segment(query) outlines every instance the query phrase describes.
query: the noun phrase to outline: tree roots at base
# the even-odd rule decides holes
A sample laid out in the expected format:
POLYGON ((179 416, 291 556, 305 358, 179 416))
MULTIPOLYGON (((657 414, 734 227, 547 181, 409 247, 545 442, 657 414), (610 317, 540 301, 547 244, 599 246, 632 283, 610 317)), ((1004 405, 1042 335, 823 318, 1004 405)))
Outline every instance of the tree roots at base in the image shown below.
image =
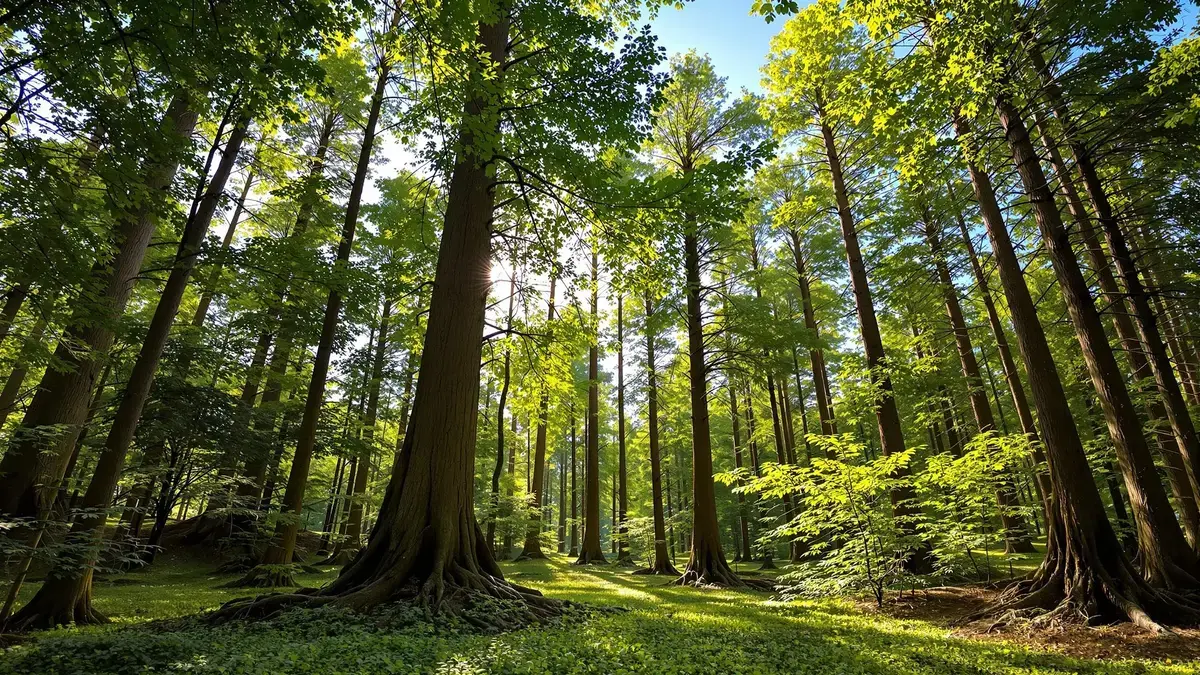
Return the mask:
POLYGON ((537 591, 482 573, 471 572, 460 568, 418 584, 414 579, 390 591, 392 584, 383 579, 338 593, 323 594, 322 590, 306 589, 290 594, 274 594, 231 601, 209 616, 210 623, 218 624, 234 620, 266 619, 292 608, 338 607, 365 613, 386 603, 410 603, 422 609, 427 619, 435 617, 457 619, 482 632, 492 633, 552 622, 560 618, 572 603, 546 598, 537 591))
POLYGON ((1028 621, 1033 627, 1046 627, 1074 623, 1096 626, 1128 621, 1145 630, 1156 633, 1167 630, 1165 625, 1200 625, 1200 595, 1151 587, 1127 564, 1120 564, 1116 576, 1101 568, 1078 567, 1070 574, 1060 566, 1045 564, 1028 578, 1011 584, 994 604, 957 622, 963 624, 992 619, 991 631, 1019 621, 1028 621))
POLYGON ((245 576, 223 585, 222 588, 265 588, 294 587, 299 586, 294 577, 294 568, 290 565, 258 565, 249 570, 245 576))

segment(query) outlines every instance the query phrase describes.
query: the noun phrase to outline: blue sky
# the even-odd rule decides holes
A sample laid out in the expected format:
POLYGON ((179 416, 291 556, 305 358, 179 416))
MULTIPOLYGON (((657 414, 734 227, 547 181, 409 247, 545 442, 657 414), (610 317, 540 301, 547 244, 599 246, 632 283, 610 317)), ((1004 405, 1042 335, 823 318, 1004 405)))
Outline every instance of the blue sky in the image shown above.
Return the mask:
POLYGON ((709 54, 718 75, 728 78, 728 85, 732 94, 744 87, 755 92, 760 91, 760 68, 769 49, 770 39, 782 28, 783 20, 779 19, 769 25, 762 17, 749 15, 751 0, 691 0, 680 10, 665 8, 651 24, 668 56, 694 48, 699 52, 709 54))

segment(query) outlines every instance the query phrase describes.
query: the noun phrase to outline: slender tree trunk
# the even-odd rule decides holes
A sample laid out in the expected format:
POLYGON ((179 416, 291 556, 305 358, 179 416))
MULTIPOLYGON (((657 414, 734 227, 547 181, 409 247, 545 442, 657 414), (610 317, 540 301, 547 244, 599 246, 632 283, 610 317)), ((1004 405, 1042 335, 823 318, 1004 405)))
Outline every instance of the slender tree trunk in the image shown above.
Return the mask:
MULTIPOLYGON (((541 533, 543 521, 543 503, 546 475, 547 430, 549 409, 549 396, 547 391, 543 391, 540 399, 533 466, 533 501, 532 506, 535 514, 531 519, 520 558, 525 559, 538 559, 546 557, 541 548, 541 533)), ((548 326, 554 320, 555 304, 556 278, 551 274, 547 319, 548 326)))
POLYGON ((723 553, 716 509, 708 400, 708 366, 705 353, 702 303, 700 243, 696 219, 689 216, 684 238, 684 253, 686 284, 686 305, 692 436, 692 493, 693 515, 691 550, 688 563, 677 583, 702 586, 709 585, 742 586, 747 583, 737 576, 727 562, 723 553))
MULTIPOLYGON (((926 236, 943 296, 947 317, 951 326, 962 374, 967 383, 969 403, 980 433, 988 433, 996 430, 996 423, 988 399, 979 366, 959 300, 942 247, 941 234, 937 230, 931 215, 926 209, 926 236)), ((996 493, 996 499, 1005 535, 1005 547, 1007 553, 1032 553, 1034 549, 1024 520, 1016 510, 1018 503, 1014 478, 1010 475, 1003 475, 996 493)))
MULTIPOLYGON (((859 243, 857 230, 844 178, 841 160, 832 128, 823 122, 822 135, 827 161, 831 173, 839 218, 863 344, 872 383, 880 394, 875 403, 875 413, 882 452, 886 457, 903 453, 906 449, 902 426, 893 390, 873 300, 859 243)), ((916 535, 915 525, 910 520, 918 514, 912 487, 901 487, 893 491, 891 496, 895 515, 903 520, 906 533, 916 535)), ((930 566, 926 545, 920 545, 909 557, 907 563, 910 571, 925 572, 930 566)), ((906 479, 912 471, 906 466, 897 470, 895 478, 906 479)))
POLYGON ((663 472, 661 462, 660 435, 658 413, 658 399, 655 334, 656 330, 654 301, 649 288, 644 293, 647 384, 647 421, 651 478, 651 489, 654 542, 653 558, 649 567, 637 573, 644 574, 661 574, 673 576, 679 574, 672 562, 673 557, 669 551, 663 499, 663 472))
POLYGON ((619 536, 617 565, 633 566, 627 540, 628 534, 627 516, 628 512, 628 488, 625 407, 623 304, 623 297, 618 294, 617 307, 618 345, 618 426, 619 464, 618 468, 619 490, 618 530, 619 536))
POLYGON ((571 456, 570 460, 571 466, 570 472, 571 492, 570 539, 570 544, 568 552, 568 557, 575 557, 578 553, 578 505, 577 472, 578 463, 577 452, 577 425, 575 415, 574 403, 572 401, 571 410, 571 456))
MULTIPOLYGON (((1132 368, 1134 380, 1139 386, 1156 377, 1146 356, 1154 351, 1139 335, 1131 316, 1137 316, 1139 307, 1131 292, 1129 303, 1111 272, 1107 258, 1094 229, 1093 224, 1043 117, 1035 114, 1036 125, 1061 185, 1060 190, 1067 199, 1068 209, 1078 226, 1105 301, 1112 307, 1112 323, 1132 368), (1127 305, 1132 305, 1132 311, 1126 311, 1127 305)), ((1170 396, 1150 397, 1146 410, 1155 430, 1156 446, 1166 465, 1169 482, 1179 508, 1181 523, 1191 546, 1195 549, 1200 535, 1200 514, 1196 503, 1197 488, 1184 457, 1200 457, 1200 449, 1197 445, 1195 432, 1181 395, 1178 402, 1184 409, 1179 425, 1170 423, 1171 414, 1164 402, 1170 396), (1170 430, 1162 428, 1165 421, 1170 430)), ((1159 392, 1165 394, 1172 384, 1165 381, 1159 387, 1159 392)), ((1174 377, 1168 359, 1167 366, 1172 382, 1174 377)), ((1133 283, 1141 289, 1135 270, 1133 283)), ((1077 156, 1082 156, 1082 149, 1075 149, 1077 156)), ((1148 301, 1143 309, 1150 311, 1148 301)), ((1150 330, 1157 331, 1156 324, 1150 330)), ((1113 218, 1109 208, 1108 217, 1113 218)), ((1175 382, 1176 393, 1180 393, 1175 382)))
MULTIPOLYGON (((321 409, 323 408, 327 376, 343 302, 342 291, 336 285, 329 290, 321 332, 314 359, 312 372, 297 438, 297 443, 281 508, 281 516, 275 534, 262 559, 260 566, 251 570, 239 585, 266 586, 295 585, 291 575, 276 566, 292 563, 299 526, 295 514, 301 514, 321 409)), ((374 92, 372 96, 350 193, 347 202, 345 218, 335 259, 335 267, 340 268, 349 264, 358 222, 359 211, 392 62, 386 55, 378 65, 374 92)))
MULTIPOLYGON (((599 434, 599 358, 598 335, 594 335, 589 350, 588 421, 586 431, 584 517, 582 544, 576 564, 602 564, 606 562, 600 540, 600 515, 599 434)), ((591 317, 595 331, 599 331, 598 299, 599 283, 599 263, 597 249, 593 244, 592 259, 591 317)))
POLYGON ((242 215, 245 210, 245 203, 256 178, 253 164, 248 170, 240 195, 235 203, 235 207, 222 241, 221 248, 214 258, 212 266, 203 285, 203 290, 193 317, 191 325, 196 328, 202 327, 206 321, 209 309, 217 291, 225 262, 227 258, 242 215))
MULTIPOLYGON (((837 426, 829 399, 830 386, 822 348, 818 346, 810 349, 809 351, 819 418, 821 423, 821 434, 826 435, 837 435, 837 426)), ((811 295, 810 282, 799 234, 796 230, 789 230, 792 243, 792 249, 800 294, 805 326, 813 335, 814 342, 820 345, 819 327, 816 320, 814 307, 811 295)))
POLYGON ((22 282, 10 288, 4 295, 4 303, 0 309, 0 346, 5 341, 19 312, 30 292, 30 284, 22 282))

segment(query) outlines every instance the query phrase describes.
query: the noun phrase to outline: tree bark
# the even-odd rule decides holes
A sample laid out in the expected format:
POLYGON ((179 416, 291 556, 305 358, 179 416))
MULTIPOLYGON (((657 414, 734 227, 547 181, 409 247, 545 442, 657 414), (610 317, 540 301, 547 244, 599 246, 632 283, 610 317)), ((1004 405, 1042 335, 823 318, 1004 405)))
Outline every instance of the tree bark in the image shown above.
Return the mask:
MULTIPOLYGON (((583 535, 580 552, 575 564, 602 564, 606 562, 600 540, 601 525, 600 520, 599 431, 599 353, 598 334, 593 336, 589 351, 588 420, 586 430, 584 513, 583 535)), ((599 266, 597 248, 593 244, 592 259, 591 317, 595 330, 599 332, 598 302, 599 266)))
POLYGON ((647 385, 647 421, 651 475, 651 488, 654 541, 653 557, 649 567, 637 573, 642 574, 659 574, 675 576, 679 573, 675 568, 669 551, 663 497, 663 476, 661 462, 660 435, 658 413, 658 399, 655 334, 656 330, 654 301, 648 288, 644 291, 647 385))
MULTIPOLYGON (((906 450, 902 426, 887 367, 887 361, 853 215, 845 182, 842 165, 833 130, 827 123, 822 123, 821 128, 827 163, 831 173, 841 229, 864 348, 872 384, 880 393, 874 407, 882 452, 886 457, 902 453, 906 450)), ((907 535, 916 535, 915 524, 910 521, 918 514, 912 487, 901 487, 892 492, 893 513, 902 520, 907 535)), ((926 546, 919 546, 907 559, 908 569, 917 573, 928 571, 930 564, 926 546)), ((912 473, 908 467, 903 467, 896 472, 895 478, 906 479, 912 473)))
MULTIPOLYGON (((837 426, 830 401, 830 385, 822 347, 816 346, 809 351, 819 418, 821 423, 821 434, 826 435, 837 435, 837 426)), ((815 344, 820 344, 819 326, 815 318, 815 311, 811 295, 810 280, 798 231, 789 230, 792 243, 791 247, 795 264, 805 326, 812 333, 815 344)))
POLYGON ((1145 576, 1152 584, 1170 587, 1192 587, 1200 585, 1200 571, 1195 554, 1188 545, 1161 484, 1142 430, 1142 425, 1110 346, 1094 302, 1070 245, 1069 237, 1020 113, 1005 96, 996 98, 996 110, 1041 232, 1044 246, 1055 270, 1090 375, 1116 449, 1138 530, 1139 558, 1145 576))
MULTIPOLYGON (((937 230, 930 212, 926 209, 925 216, 926 236, 943 296, 947 317, 951 325, 962 374, 967 383, 970 407, 980 433, 988 433, 996 430, 995 418, 989 403, 980 369, 959 300, 944 253, 940 234, 937 230)), ((1034 548, 1028 533, 1028 527, 1016 509, 1019 504, 1012 475, 1001 476, 1001 483, 996 492, 996 499, 1005 535, 1005 548, 1007 553, 1033 553, 1034 548)))
MULTIPOLYGON (((291 564, 300 523, 294 519, 302 510, 320 414, 323 407, 327 376, 343 302, 342 291, 335 285, 329 291, 309 385, 288 481, 285 490, 275 534, 258 567, 253 569, 237 585, 264 586, 295 585, 290 575, 273 566, 291 564)), ((386 55, 378 64, 375 86, 363 132, 363 136, 334 263, 335 269, 348 266, 352 252, 362 198, 392 61, 386 55)))
MULTIPOLYGON (((546 557, 541 548, 541 535, 543 516, 543 502, 546 474, 547 429, 549 408, 549 394, 544 390, 540 399, 533 465, 533 504, 534 514, 531 518, 520 559, 541 559, 546 557)), ((547 318, 548 325, 554 320, 555 304, 556 278, 552 273, 550 284, 547 318)))
MULTIPOLYGON (((165 155, 148 161, 141 184, 146 193, 118 217, 114 233, 118 249, 114 257, 95 264, 88 286, 97 294, 97 301, 75 311, 54 356, 64 367, 47 369, 19 428, 0 462, 0 516, 29 518, 37 516, 44 501, 52 500, 84 418, 100 367, 115 338, 115 323, 123 315, 158 220, 158 200, 170 189, 198 117, 187 94, 179 93, 169 103, 161 126, 163 134, 172 140, 172 149, 165 155), (48 436, 34 431, 47 426, 58 426, 64 431, 48 436)), ((78 607, 77 615, 85 620, 98 615, 89 607, 78 607)), ((61 616, 48 619, 56 623, 74 618, 61 616)))
MULTIPOLYGON (((1145 627, 1158 627, 1147 610, 1161 616, 1173 602, 1143 580, 1124 553, 1103 507, 1059 377, 1023 273, 988 176, 967 151, 967 166, 992 246, 1020 349, 1029 377, 1046 456, 1050 486, 1050 517, 1047 523, 1047 553, 1042 565, 1027 579, 1010 587, 999 601, 982 614, 999 616, 1009 611, 1025 609, 1049 610, 1047 618, 1085 616, 1128 618, 1145 627)), ((973 141, 966 120, 956 113, 952 118, 958 138, 968 145, 973 141)))

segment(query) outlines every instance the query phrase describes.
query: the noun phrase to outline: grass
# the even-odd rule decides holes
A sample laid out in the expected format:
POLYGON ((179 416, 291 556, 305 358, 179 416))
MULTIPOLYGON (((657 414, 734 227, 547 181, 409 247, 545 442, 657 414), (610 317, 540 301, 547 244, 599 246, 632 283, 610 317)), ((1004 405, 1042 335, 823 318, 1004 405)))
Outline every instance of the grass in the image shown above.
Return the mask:
MULTIPOLYGON (((147 570, 130 573, 97 586, 96 606, 119 620, 118 626, 47 632, 0 655, 0 673, 130 673, 141 672, 250 673, 626 673, 1183 673, 1200 672, 1200 664, 1141 661, 1100 662, 1076 659, 1011 643, 957 638, 936 623, 867 613, 844 601, 773 602, 765 594, 680 588, 661 578, 630 575, 628 569, 609 567, 576 568, 556 554, 548 560, 506 564, 506 574, 517 582, 540 589, 548 595, 603 606, 620 606, 630 611, 596 614, 585 620, 488 636, 427 623, 410 612, 399 617, 354 617, 331 611, 300 612, 274 622, 210 628, 192 621, 168 630, 147 621, 184 616, 211 609, 245 592, 216 588, 231 576, 210 574, 210 568, 170 560, 147 570)), ((334 571, 302 577, 303 584, 320 584, 336 575, 334 571)))

